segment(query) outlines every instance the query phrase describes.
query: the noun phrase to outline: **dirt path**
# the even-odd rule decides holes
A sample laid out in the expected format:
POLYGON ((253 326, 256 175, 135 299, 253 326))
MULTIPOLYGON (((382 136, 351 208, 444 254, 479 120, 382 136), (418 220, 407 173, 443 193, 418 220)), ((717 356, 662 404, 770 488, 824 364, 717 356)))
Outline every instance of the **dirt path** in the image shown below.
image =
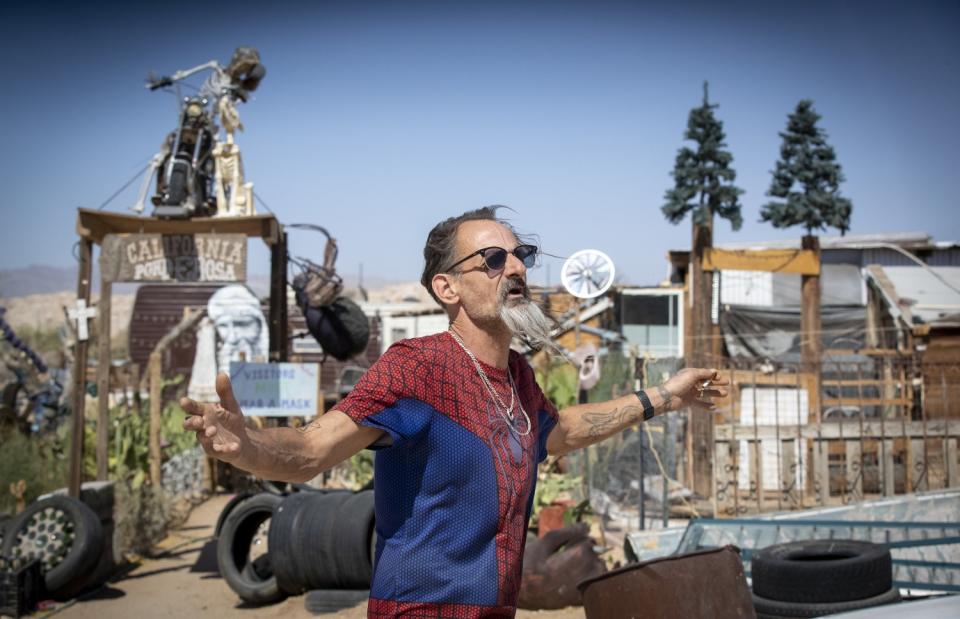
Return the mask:
MULTIPOLYGON (((216 542, 212 538, 217 518, 230 496, 219 495, 195 507, 183 528, 171 533, 157 548, 164 554, 156 559, 145 559, 133 569, 116 577, 104 587, 75 601, 46 612, 37 613, 39 617, 55 616, 59 619, 144 619, 166 617, 282 617, 286 619, 304 619, 315 616, 305 610, 303 596, 294 596, 274 605, 259 607, 249 606, 242 602, 219 575, 216 560, 216 542)), ((516 617, 528 619, 581 619, 584 615, 581 608, 569 608, 557 611, 519 611, 516 617)), ((362 619, 366 617, 366 603, 354 608, 321 616, 348 619, 362 619)))

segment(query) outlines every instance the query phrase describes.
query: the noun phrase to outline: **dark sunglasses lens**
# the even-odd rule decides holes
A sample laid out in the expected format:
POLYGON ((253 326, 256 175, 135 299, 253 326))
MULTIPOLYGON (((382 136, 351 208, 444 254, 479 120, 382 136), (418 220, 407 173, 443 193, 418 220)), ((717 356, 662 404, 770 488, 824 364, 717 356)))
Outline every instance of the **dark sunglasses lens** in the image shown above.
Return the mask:
POLYGON ((494 271, 503 269, 506 263, 507 251, 501 248, 492 248, 485 253, 484 254, 484 261, 487 267, 494 271))
POLYGON ((538 247, 531 245, 521 245, 514 250, 514 254, 521 260, 526 268, 532 268, 536 262, 538 247))

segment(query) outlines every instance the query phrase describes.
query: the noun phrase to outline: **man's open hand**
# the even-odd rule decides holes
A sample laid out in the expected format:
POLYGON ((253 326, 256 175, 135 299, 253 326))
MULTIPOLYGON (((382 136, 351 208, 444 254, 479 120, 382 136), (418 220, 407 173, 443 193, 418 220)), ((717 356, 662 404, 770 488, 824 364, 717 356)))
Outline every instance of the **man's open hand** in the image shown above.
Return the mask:
POLYGON ((232 391, 232 387, 228 375, 221 373, 216 376, 216 389, 220 403, 200 403, 185 397, 180 399, 180 404, 187 416, 183 423, 184 429, 196 432, 198 440, 207 454, 226 462, 233 462, 237 460, 248 440, 243 415, 232 391))
POLYGON ((729 386, 729 381, 723 378, 717 370, 713 369, 686 368, 680 371, 661 386, 657 388, 660 396, 669 401, 665 410, 677 410, 688 407, 701 410, 713 411, 716 407, 711 399, 726 397, 729 391, 723 387, 729 386))

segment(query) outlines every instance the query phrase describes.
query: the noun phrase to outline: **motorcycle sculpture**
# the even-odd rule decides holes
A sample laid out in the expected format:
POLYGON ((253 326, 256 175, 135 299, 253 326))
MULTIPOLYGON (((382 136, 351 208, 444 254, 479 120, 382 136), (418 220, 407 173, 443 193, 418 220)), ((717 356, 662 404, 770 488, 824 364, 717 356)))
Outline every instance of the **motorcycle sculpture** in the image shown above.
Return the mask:
POLYGON ((234 131, 243 129, 236 107, 237 100, 245 103, 267 73, 255 48, 238 47, 227 67, 223 67, 215 60, 168 76, 148 79, 147 88, 154 90, 175 86, 177 97, 181 100, 179 121, 176 129, 169 134, 148 167, 134 211, 142 215, 146 196, 152 177, 156 173, 156 192, 151 200, 154 206, 153 217, 174 218, 241 216, 254 214, 252 183, 245 182, 239 148, 234 141, 234 131), (196 96, 180 97, 180 81, 206 70, 212 71, 196 96), (226 138, 221 141, 216 123, 218 116, 223 126, 226 138))

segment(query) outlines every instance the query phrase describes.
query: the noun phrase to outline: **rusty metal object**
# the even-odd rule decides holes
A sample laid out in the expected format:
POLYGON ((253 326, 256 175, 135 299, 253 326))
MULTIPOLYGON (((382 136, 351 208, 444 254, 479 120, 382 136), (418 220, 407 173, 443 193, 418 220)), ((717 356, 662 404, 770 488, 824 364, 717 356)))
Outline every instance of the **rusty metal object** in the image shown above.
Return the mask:
POLYGON ((717 619, 752 619, 756 617, 738 549, 732 545, 721 548, 659 558, 649 561, 630 565, 580 583, 586 617, 590 619, 624 619, 632 617, 711 617, 717 619))
POLYGON ((529 541, 525 549, 521 588, 517 606, 526 609, 557 609, 581 604, 581 594, 577 587, 579 582, 603 574, 607 568, 594 549, 595 543, 589 536, 589 528, 584 522, 550 531, 540 538, 529 541))

